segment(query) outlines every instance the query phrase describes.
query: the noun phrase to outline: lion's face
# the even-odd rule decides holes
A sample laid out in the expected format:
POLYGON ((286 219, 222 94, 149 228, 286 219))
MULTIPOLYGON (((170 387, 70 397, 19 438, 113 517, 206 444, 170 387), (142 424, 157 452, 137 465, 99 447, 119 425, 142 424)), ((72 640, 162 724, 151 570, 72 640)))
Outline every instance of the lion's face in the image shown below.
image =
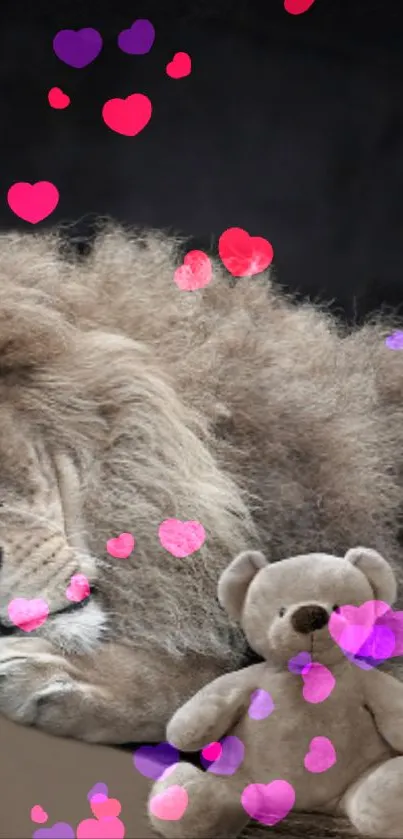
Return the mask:
MULTIPOLYGON (((100 639, 106 622, 100 606, 91 593, 83 602, 75 603, 67 598, 66 592, 73 574, 85 574, 91 586, 95 581, 95 561, 86 550, 83 530, 79 515, 79 478, 71 458, 59 452, 49 452, 40 430, 27 425, 19 413, 4 404, 0 411, 0 539, 1 557, 0 580, 0 637, 27 633, 27 628, 16 626, 9 614, 9 604, 18 599, 29 601, 28 608, 34 608, 32 601, 43 601, 50 613, 41 627, 29 631, 47 638, 67 651, 80 652, 90 651, 100 639)), ((25 620, 23 604, 21 621, 25 620)))

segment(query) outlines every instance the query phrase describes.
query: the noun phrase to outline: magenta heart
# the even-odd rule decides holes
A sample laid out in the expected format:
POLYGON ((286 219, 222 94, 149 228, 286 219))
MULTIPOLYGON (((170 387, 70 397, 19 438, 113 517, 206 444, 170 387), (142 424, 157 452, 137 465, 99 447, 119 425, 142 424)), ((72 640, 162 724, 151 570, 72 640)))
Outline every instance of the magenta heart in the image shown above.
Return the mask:
POLYGON ((212 762, 206 760, 202 753, 200 757, 201 763, 210 773, 220 775, 231 775, 235 773, 241 764, 244 758, 245 748, 243 743, 237 736, 228 736, 223 738, 220 742, 222 749, 218 758, 212 762))
POLYGON ((321 773, 329 770, 336 762, 337 758, 335 749, 331 741, 325 737, 318 736, 311 740, 309 750, 304 759, 305 768, 312 773, 321 773))
POLYGON ((301 673, 304 684, 303 689, 303 698, 309 703, 314 704, 318 704, 326 700, 330 695, 335 687, 336 681, 330 670, 318 662, 312 662, 309 666, 309 663, 301 673))
POLYGON ((134 549, 135 543, 135 539, 131 533, 121 533, 118 537, 107 540, 107 550, 109 554, 116 558, 128 558, 134 549))
POLYGON ((95 819, 86 819, 80 822, 77 826, 76 835, 77 839, 124 839, 125 833, 125 824, 118 818, 112 817, 99 820, 95 819))
POLYGON ((45 828, 40 828, 33 833, 33 839, 75 839, 75 832, 71 825, 62 822, 56 823, 51 827, 45 828))
POLYGON ((264 825, 273 826, 286 817, 294 805, 295 801, 295 793, 293 787, 287 782, 283 780, 276 780, 266 785, 257 783, 248 785, 242 792, 241 801, 243 807, 250 817, 264 825))

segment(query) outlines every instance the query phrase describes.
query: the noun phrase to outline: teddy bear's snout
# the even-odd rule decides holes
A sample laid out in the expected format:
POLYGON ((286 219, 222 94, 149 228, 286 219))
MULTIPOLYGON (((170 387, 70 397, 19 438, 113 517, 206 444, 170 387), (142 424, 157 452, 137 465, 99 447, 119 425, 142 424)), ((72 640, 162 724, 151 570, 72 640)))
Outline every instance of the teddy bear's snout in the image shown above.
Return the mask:
POLYGON ((320 630, 328 624, 329 620, 329 615, 326 609, 318 605, 313 604, 299 607, 292 616, 291 621, 292 627, 298 632, 304 634, 308 634, 316 630, 320 630))

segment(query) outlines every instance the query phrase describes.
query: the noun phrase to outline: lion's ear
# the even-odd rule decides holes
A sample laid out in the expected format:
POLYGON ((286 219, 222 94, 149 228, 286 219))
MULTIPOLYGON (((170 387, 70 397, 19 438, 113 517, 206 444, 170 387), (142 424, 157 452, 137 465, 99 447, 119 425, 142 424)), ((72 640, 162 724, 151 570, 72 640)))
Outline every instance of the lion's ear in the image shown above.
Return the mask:
POLYGON ((5 303, 0 305, 0 374, 20 369, 28 369, 43 366, 59 355, 65 350, 70 338, 70 332, 67 325, 63 320, 60 314, 44 306, 20 303, 13 305, 5 303))

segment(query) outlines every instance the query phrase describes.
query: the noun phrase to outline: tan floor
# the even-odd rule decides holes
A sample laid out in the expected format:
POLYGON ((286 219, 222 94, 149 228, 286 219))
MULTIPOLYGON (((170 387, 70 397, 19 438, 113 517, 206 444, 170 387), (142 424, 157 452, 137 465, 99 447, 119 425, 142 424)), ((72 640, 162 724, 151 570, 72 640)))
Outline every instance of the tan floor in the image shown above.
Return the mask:
POLYGON ((108 786, 109 796, 120 800, 122 807, 120 818, 126 826, 125 839, 154 839, 155 835, 148 824, 145 812, 145 801, 152 782, 140 775, 133 765, 131 753, 103 746, 92 746, 74 741, 51 737, 36 730, 15 725, 0 716, 0 839, 31 839, 35 830, 47 828, 58 822, 68 822, 75 830, 80 820, 94 818, 86 796, 95 783, 102 782, 108 786), (49 817, 45 825, 34 824, 29 816, 33 805, 41 805, 49 817))

